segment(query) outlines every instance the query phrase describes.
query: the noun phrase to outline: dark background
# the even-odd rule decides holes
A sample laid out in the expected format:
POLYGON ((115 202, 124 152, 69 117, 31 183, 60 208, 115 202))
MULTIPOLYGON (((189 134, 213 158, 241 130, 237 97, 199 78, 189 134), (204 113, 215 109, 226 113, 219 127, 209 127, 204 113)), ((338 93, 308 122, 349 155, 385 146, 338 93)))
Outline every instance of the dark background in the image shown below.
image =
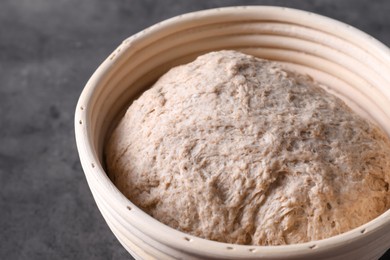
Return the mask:
MULTIPOLYGON (((78 97, 88 79, 99 64, 127 37, 161 20, 187 12, 221 6, 262 4, 288 6, 315 12, 343 21, 365 31, 390 47, 390 0, 328 0, 230 1, 130 0, 0 0, 0 259, 127 259, 131 258, 118 242, 105 223, 93 200, 80 165, 75 144, 73 122, 74 111, 78 97)), ((390 259, 389 251, 386 259, 390 259)))

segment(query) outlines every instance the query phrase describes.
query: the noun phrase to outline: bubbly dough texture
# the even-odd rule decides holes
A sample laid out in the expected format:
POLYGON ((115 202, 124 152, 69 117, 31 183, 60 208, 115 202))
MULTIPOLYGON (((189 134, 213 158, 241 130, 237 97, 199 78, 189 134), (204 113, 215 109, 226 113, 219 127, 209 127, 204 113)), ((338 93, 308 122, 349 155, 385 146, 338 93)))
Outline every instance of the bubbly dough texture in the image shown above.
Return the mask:
POLYGON ((317 83, 308 77, 283 70, 278 64, 233 51, 219 51, 202 55, 192 62, 172 69, 160 78, 156 83, 131 105, 110 138, 106 147, 106 158, 110 177, 123 194, 142 209, 158 220, 174 228, 199 237, 229 243, 260 245, 277 245, 298 243, 326 238, 350 230, 371 220, 390 208, 390 142, 385 133, 353 112, 344 102, 320 88, 317 83))

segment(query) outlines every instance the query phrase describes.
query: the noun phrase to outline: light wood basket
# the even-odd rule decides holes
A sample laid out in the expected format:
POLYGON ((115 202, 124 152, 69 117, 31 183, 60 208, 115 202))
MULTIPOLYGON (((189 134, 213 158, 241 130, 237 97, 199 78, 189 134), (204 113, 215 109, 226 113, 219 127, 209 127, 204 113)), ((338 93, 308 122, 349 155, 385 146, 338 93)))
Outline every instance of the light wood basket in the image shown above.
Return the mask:
POLYGON ((191 61, 200 54, 215 50, 226 49, 234 49, 263 58, 280 61, 287 67, 310 75, 348 103, 354 110, 378 124, 390 135, 390 53, 388 48, 370 36, 346 24, 313 13, 281 7, 259 6, 245 6, 207 10, 183 15, 161 22, 138 33, 125 40, 99 67, 85 86, 78 103, 75 116, 75 129, 77 145, 81 161, 88 183, 98 207, 110 228, 124 247, 137 259, 378 259, 390 246, 390 210, 361 227, 339 235, 323 240, 287 246, 246 246, 222 243, 206 240, 183 233, 164 225, 146 214, 120 193, 107 176, 104 168, 103 155, 103 146, 106 136, 125 107, 129 105, 130 101, 153 83, 160 76, 173 66, 191 61))

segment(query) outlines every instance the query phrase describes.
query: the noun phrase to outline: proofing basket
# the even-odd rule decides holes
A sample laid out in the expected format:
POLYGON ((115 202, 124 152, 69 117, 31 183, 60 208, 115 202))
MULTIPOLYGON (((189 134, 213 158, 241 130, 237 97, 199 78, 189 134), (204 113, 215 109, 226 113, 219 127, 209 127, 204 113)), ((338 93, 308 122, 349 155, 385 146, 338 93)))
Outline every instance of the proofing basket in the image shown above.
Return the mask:
POLYGON ((192 61, 198 55, 211 51, 225 49, 234 49, 263 58, 279 61, 287 68, 309 75, 315 79, 331 92, 343 99, 350 107, 363 116, 376 123, 390 135, 390 53, 388 48, 370 36, 346 24, 318 15, 303 11, 279 7, 263 6, 245 6, 207 10, 178 16, 152 26, 126 39, 99 67, 85 86, 77 105, 75 117, 75 129, 77 145, 80 158, 88 183, 98 207, 110 228, 123 246, 137 259, 378 259, 390 246, 390 210, 368 223, 348 232, 327 239, 294 245, 280 246, 247 246, 222 243, 206 240, 183 233, 162 224, 145 213, 120 193, 107 176, 104 166, 103 147, 108 134, 132 99, 154 83, 157 78, 174 66, 192 61))

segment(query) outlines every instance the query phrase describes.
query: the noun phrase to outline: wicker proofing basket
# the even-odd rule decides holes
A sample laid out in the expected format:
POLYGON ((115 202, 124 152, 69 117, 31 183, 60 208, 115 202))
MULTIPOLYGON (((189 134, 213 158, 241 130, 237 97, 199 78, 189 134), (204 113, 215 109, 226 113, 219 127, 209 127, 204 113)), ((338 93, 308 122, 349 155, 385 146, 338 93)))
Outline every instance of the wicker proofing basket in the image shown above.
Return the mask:
POLYGON ((284 66, 310 75, 348 103, 354 110, 380 125, 390 135, 390 53, 386 46, 364 33, 343 23, 318 15, 302 11, 278 7, 252 6, 250 7, 232 7, 191 13, 173 18, 155 25, 125 40, 103 63, 92 76, 81 95, 76 109, 75 126, 77 145, 82 165, 90 188, 97 204, 108 225, 124 247, 137 259, 342 259, 378 259, 390 246, 390 210, 366 224, 343 234, 323 240, 287 246, 246 246, 220 243, 198 238, 175 230, 157 221, 142 211, 120 193, 107 176, 104 167, 102 148, 106 137, 117 117, 132 98, 139 94, 172 66, 191 61, 200 54, 214 50, 225 49, 236 49, 259 57, 283 62, 284 66))

